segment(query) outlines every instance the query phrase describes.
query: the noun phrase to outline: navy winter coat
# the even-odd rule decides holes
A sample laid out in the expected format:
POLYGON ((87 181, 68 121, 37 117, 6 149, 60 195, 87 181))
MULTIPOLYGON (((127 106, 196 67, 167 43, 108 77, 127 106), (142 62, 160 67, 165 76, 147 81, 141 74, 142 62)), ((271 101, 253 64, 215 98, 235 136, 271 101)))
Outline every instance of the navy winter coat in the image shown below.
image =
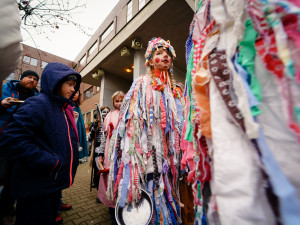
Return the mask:
POLYGON ((45 68, 41 77, 41 94, 28 99, 24 102, 13 116, 12 120, 0 135, 0 156, 8 157, 14 161, 13 172, 11 178, 13 195, 18 198, 23 197, 31 197, 43 195, 59 191, 72 185, 78 164, 78 142, 73 128, 68 118, 65 116, 64 111, 66 104, 72 104, 72 101, 63 97, 55 95, 54 90, 55 86, 65 77, 72 74, 76 75, 77 79, 75 90, 78 91, 81 80, 80 74, 66 65, 59 63, 49 63, 45 68))

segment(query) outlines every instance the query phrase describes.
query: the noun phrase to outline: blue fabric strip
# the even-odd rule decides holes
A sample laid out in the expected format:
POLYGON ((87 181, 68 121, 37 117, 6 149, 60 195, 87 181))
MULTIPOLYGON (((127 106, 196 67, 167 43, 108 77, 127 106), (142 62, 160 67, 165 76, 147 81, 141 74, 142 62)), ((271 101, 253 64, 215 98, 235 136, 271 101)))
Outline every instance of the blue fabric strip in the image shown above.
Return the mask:
POLYGON ((262 156, 261 158, 264 164, 266 171, 267 172, 274 191, 276 195, 279 199, 280 205, 280 213, 282 218, 285 225, 293 225, 300 224, 300 216, 299 214, 300 210, 299 201, 298 203, 296 192, 294 188, 287 179, 281 170, 271 152, 266 142, 261 127, 259 130, 259 137, 257 140, 257 142, 261 151, 262 156))
POLYGON ((125 173, 122 174, 124 174, 123 181, 122 185, 121 196, 119 204, 120 207, 124 207, 125 205, 126 200, 127 198, 127 194, 128 188, 130 177, 130 168, 128 162, 125 166, 125 173))
POLYGON ((242 79, 243 86, 246 92, 248 97, 248 101, 250 106, 251 107, 259 105, 259 103, 258 101, 250 89, 249 84, 248 85, 247 80, 249 76, 248 72, 238 63, 238 59, 237 55, 235 55, 234 60, 234 66, 238 74, 242 79))

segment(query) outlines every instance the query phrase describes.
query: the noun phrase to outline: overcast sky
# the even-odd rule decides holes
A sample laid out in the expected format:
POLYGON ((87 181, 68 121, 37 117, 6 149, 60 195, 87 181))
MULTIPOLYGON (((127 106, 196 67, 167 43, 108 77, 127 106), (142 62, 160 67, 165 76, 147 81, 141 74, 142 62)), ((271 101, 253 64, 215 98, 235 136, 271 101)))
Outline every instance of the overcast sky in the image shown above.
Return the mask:
MULTIPOLYGON (((53 33, 48 31, 45 35, 38 34, 32 29, 30 29, 31 38, 29 34, 25 31, 21 29, 23 37, 23 43, 30 46, 35 47, 34 42, 35 42, 38 48, 42 50, 50 53, 70 60, 74 60, 77 55, 84 46, 88 41, 90 37, 84 34, 72 25, 62 26, 53 33), (33 37, 34 43, 32 40, 33 37)), ((86 0, 87 3, 86 8, 80 8, 81 13, 75 15, 73 20, 79 23, 84 26, 92 28, 91 34, 93 34, 112 10, 119 0, 86 0)))

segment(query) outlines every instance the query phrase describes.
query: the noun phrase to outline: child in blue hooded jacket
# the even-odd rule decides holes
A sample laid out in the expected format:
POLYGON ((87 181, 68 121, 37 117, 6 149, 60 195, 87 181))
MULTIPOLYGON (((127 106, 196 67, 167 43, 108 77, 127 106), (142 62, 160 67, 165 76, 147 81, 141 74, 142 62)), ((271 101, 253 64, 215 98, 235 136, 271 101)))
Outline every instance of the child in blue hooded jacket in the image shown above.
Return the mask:
POLYGON ((51 225, 55 224, 55 219, 61 192, 64 189, 71 186, 73 182, 78 164, 78 134, 74 118, 72 106, 72 99, 74 95, 78 90, 81 82, 81 77, 79 73, 64 64, 58 63, 49 63, 45 68, 42 74, 41 81, 41 94, 29 99, 20 106, 18 110, 13 116, 12 120, 4 130, 0 136, 0 156, 5 156, 14 161, 11 179, 12 193, 17 199, 16 225, 30 225, 36 224, 51 225))

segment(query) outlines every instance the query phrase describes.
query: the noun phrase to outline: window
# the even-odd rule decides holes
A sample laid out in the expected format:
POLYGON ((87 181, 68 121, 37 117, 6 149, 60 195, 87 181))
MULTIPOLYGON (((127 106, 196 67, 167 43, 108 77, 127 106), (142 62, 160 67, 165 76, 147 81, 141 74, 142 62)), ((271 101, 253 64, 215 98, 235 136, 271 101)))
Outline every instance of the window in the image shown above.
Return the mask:
POLYGON ((40 89, 41 81, 41 79, 39 79, 37 86, 38 89, 40 89))
POLYGON ((29 63, 30 63, 30 57, 26 56, 24 56, 23 59, 24 62, 29 63))
POLYGON ((79 65, 83 65, 86 61, 86 55, 84 55, 79 62, 79 65))
POLYGON ((127 22, 129 22, 132 18, 132 1, 130 1, 127 5, 127 22))
POLYGON ((97 86, 96 91, 97 92, 101 91, 100 90, 100 87, 97 86))
POLYGON ((11 73, 5 80, 9 81, 14 79, 15 73, 11 73))
POLYGON ((48 62, 46 62, 42 61, 41 68, 45 68, 47 66, 48 62))
POLYGON ((31 58, 30 65, 35 66, 37 66, 38 62, 38 60, 34 58, 31 58))
POLYGON ((93 86, 91 87, 84 92, 84 98, 85 100, 93 96, 93 92, 92 89, 93 91, 93 86))
POLYGON ((89 50, 89 55, 91 55, 97 48, 98 41, 96 41, 89 50))
POLYGON ((139 0, 139 10, 141 10, 145 5, 145 0, 139 0))
POLYGON ((109 35, 112 30, 113 32, 113 27, 114 23, 112 23, 101 36, 101 41, 105 40, 105 38, 109 35))

